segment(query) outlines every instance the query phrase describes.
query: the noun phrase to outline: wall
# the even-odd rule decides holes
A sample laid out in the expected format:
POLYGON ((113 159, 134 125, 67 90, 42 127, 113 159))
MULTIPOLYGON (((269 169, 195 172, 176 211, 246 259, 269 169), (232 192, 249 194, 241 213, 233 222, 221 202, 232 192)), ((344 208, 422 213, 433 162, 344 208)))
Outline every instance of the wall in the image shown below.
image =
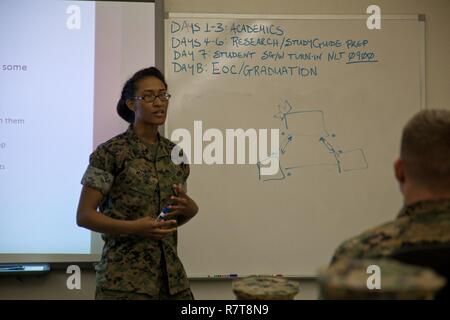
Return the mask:
MULTIPOLYGON (((426 85, 427 95, 426 100, 428 108, 439 107, 445 107, 450 109, 450 66, 447 59, 450 55, 450 44, 448 40, 450 31, 450 1, 445 0, 300 0, 208 0, 165 0, 165 12, 239 13, 266 14, 364 14, 369 4, 376 4, 380 6, 382 14, 417 14, 421 13, 426 15, 426 85)), ((70 291, 65 288, 66 275, 63 270, 53 272, 47 276, 22 278, 22 282, 14 277, 0 277, 0 299, 92 299, 94 290, 94 272, 84 272, 82 279, 82 291, 70 291)), ((192 289, 197 299, 233 299, 230 282, 225 280, 197 280, 192 282, 192 289)), ((301 286, 300 294, 295 299, 313 299, 317 297, 318 289, 316 283, 311 280, 300 280, 301 286)))

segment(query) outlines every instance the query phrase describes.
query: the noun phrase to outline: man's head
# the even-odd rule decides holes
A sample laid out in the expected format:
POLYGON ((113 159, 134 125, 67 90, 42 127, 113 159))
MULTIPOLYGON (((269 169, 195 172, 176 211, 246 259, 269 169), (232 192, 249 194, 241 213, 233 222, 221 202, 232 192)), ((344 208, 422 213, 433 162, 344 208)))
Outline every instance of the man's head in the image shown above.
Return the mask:
POLYGON ((435 110, 427 109, 419 112, 408 122, 403 131, 401 142, 400 158, 394 163, 395 174, 405 198, 405 203, 408 204, 416 201, 437 199, 450 197, 450 110, 435 110))

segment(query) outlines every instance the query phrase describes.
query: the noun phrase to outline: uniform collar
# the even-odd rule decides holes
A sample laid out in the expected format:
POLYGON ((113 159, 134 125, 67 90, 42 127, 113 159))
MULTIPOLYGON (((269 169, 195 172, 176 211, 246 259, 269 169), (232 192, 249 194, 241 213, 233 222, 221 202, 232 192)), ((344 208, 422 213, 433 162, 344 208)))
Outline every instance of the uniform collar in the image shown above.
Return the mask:
POLYGON ((409 205, 403 207, 398 214, 398 218, 409 216, 415 216, 425 214, 433 214, 450 213, 450 199, 443 199, 441 200, 435 200, 419 201, 409 205))
MULTIPOLYGON (((140 156, 152 161, 151 151, 146 145, 146 144, 141 141, 135 132, 131 123, 125 133, 125 135, 129 146, 132 152, 138 156, 140 156)), ((170 156, 173 147, 171 141, 160 135, 159 131, 157 134, 157 142, 158 146, 157 151, 157 159, 164 158, 162 157, 170 156)))

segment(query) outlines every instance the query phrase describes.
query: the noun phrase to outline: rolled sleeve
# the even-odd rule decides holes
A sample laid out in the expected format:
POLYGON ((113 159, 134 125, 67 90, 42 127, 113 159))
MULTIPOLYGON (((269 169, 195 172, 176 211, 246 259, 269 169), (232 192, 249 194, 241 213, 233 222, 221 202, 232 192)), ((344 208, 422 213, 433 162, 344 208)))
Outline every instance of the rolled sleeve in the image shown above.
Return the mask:
POLYGON ((110 190, 114 180, 114 176, 110 173, 104 170, 95 167, 91 165, 89 165, 81 180, 81 184, 99 191, 105 196, 110 190))
POLYGON ((101 145, 90 155, 89 164, 81 180, 81 184, 99 191, 105 196, 110 190, 113 184, 114 178, 115 166, 116 158, 113 153, 109 152, 105 147, 101 145))

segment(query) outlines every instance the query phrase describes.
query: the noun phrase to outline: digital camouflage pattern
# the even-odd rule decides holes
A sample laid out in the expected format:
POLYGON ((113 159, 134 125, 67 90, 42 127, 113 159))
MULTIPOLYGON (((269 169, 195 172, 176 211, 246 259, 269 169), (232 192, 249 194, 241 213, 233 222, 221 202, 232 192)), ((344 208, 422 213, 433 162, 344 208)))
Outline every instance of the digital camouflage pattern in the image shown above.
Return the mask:
POLYGON ((232 289, 236 296, 240 300, 292 300, 299 291, 299 282, 276 276, 252 276, 232 281, 232 289))
POLYGON ((321 299, 432 299, 439 290, 446 284, 446 279, 430 269, 401 263, 394 260, 385 258, 377 260, 344 258, 338 261, 325 271, 319 273, 319 280, 321 295, 321 299), (373 287, 369 290, 368 282, 372 282, 370 277, 375 276, 375 272, 367 272, 369 266, 372 265, 379 267, 379 288, 373 287))
POLYGON ((103 289, 99 287, 96 288, 95 297, 96 300, 195 300, 190 289, 187 289, 172 295, 169 294, 167 286, 163 286, 158 296, 152 296, 147 294, 141 293, 123 291, 103 289))
POLYGON ((403 208, 395 220, 369 230, 356 237, 346 241, 338 247, 332 259, 331 265, 344 258, 361 259, 361 258, 376 259, 390 256, 397 250, 430 244, 450 243, 450 199, 445 200, 429 201, 423 201, 412 204, 403 208))
MULTIPOLYGON (((189 165, 183 163, 179 165, 174 164, 171 159, 171 153, 175 144, 158 134, 158 143, 154 145, 147 145, 140 141, 131 124, 127 131, 102 144, 91 154, 89 165, 82 179, 81 183, 102 193, 104 197, 99 207, 99 211, 112 218, 122 220, 133 220, 147 216, 156 218, 164 206, 168 205, 173 192, 172 185, 180 183, 185 184, 189 174, 189 165)), ((110 290, 140 293, 155 297, 159 296, 160 291, 167 280, 169 294, 174 295, 190 288, 185 271, 177 253, 177 234, 176 232, 158 241, 130 235, 111 236, 103 234, 102 237, 105 242, 100 263, 96 266, 97 276, 97 287, 110 290)))

